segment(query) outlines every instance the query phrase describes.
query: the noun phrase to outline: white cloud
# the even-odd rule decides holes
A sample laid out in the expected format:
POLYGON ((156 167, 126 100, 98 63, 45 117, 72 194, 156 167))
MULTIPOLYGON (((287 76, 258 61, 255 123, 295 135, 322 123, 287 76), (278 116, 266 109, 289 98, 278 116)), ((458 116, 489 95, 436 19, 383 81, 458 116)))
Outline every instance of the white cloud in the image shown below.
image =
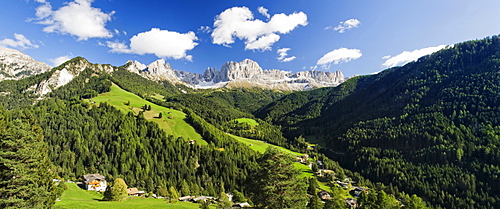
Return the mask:
POLYGON ((416 50, 409 52, 411 51, 405 51, 395 56, 384 56, 383 59, 386 58, 388 59, 381 65, 384 67, 390 68, 391 67, 397 66, 401 66, 412 61, 414 61, 423 56, 433 53, 442 49, 446 47, 446 45, 441 45, 434 47, 430 47, 416 50))
POLYGON ((107 42, 107 46, 111 48, 110 52, 121 53, 127 53, 143 55, 144 54, 154 54, 158 57, 163 58, 184 59, 192 61, 192 56, 185 53, 189 50, 192 50, 199 43, 193 42, 198 39, 193 31, 184 34, 172 31, 165 30, 161 30, 157 28, 152 28, 150 31, 144 32, 133 36, 130 40, 130 46, 119 42, 107 42))
POLYGON ((308 24, 306 14, 302 12, 295 13, 288 15, 282 13, 273 15, 268 22, 264 22, 261 20, 255 19, 251 11, 246 7, 234 7, 225 10, 217 16, 214 25, 214 29, 211 35, 214 44, 228 46, 233 43, 235 38, 238 38, 245 41, 246 49, 271 50, 271 46, 281 37, 277 34, 287 34, 300 25, 304 26, 308 24))
MULTIPOLYGON (((340 22, 340 24, 334 28, 332 29, 334 30, 340 32, 338 33, 343 33, 347 30, 351 30, 349 29, 360 27, 358 26, 362 23, 359 20, 355 19, 350 19, 343 22, 340 22)), ((328 27, 324 29, 329 29, 332 27, 328 27)))
POLYGON ((49 60, 53 65, 51 66, 56 67, 71 59, 72 55, 67 55, 65 56, 61 56, 56 58, 50 59, 49 60))
POLYGON ((268 14, 268 9, 265 8, 261 6, 259 7, 258 8, 258 12, 263 15, 269 19, 271 17, 269 13, 268 14))
POLYGON ((362 55, 361 51, 358 49, 354 49, 340 48, 329 52, 322 57, 317 61, 317 65, 321 65, 324 68, 329 68, 329 65, 333 63, 333 64, 337 64, 347 62, 351 62, 349 61, 355 60, 361 57, 362 55))
POLYGON ((276 34, 272 33, 270 34, 264 35, 259 37, 257 40, 250 42, 246 44, 245 49, 250 50, 259 50, 259 49, 264 51, 267 50, 271 50, 271 45, 272 45, 280 39, 280 36, 276 34))
POLYGON ((104 13, 98 8, 91 7, 92 0, 75 0, 72 2, 66 3, 66 5, 53 12, 50 3, 44 0, 36 0, 43 5, 41 5, 36 10, 37 23, 40 24, 47 25, 43 30, 44 32, 53 33, 70 34, 78 37, 78 40, 86 40, 89 38, 109 38, 113 36, 109 30, 105 28, 107 22, 111 20, 111 16, 116 12, 104 13))
POLYGON ((385 60, 391 58, 391 55, 385 55, 387 56, 384 56, 381 58, 385 60))
POLYGON ((130 53, 130 54, 134 53, 126 44, 118 42, 114 42, 108 41, 106 42, 107 46, 107 47, 111 48, 110 51, 110 52, 119 53, 130 53))
POLYGON ((198 28, 198 31, 202 33, 208 33, 212 32, 212 31, 211 27, 207 26, 200 26, 200 28, 198 28))
POLYGON ((281 48, 277 50, 277 52, 279 55, 280 56, 276 58, 281 62, 288 62, 292 61, 297 58, 295 56, 287 57, 288 55, 288 51, 291 49, 289 48, 281 48))
POLYGON ((14 36, 15 40, 7 38, 0 40, 0 47, 8 47, 21 49, 34 48, 38 48, 39 46, 35 44, 31 43, 31 41, 27 39, 24 35, 15 33, 14 36))

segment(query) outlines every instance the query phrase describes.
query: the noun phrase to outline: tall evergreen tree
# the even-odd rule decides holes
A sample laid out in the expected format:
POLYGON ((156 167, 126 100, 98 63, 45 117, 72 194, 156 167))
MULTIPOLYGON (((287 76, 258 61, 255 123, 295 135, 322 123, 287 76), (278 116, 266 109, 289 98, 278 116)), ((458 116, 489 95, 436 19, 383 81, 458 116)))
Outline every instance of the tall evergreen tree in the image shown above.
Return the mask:
POLYGON ((174 188, 176 187, 170 186, 169 189, 169 202, 171 203, 175 203, 179 200, 178 199, 180 196, 179 192, 174 188))
POLYGON ((254 184, 256 186, 253 192, 254 197, 253 199, 255 204, 260 207, 267 208, 305 208, 307 201, 307 186, 303 179, 299 179, 300 171, 293 167, 293 163, 294 161, 292 157, 279 151, 279 150, 273 147, 269 147, 260 160, 261 167, 260 169, 253 178, 254 184))
POLYGON ((54 176, 51 168, 51 164, 48 159, 46 146, 44 142, 41 128, 37 126, 31 114, 23 112, 18 112, 19 116, 13 119, 6 113, 0 104, 0 208, 50 208, 55 202, 56 197, 55 190, 55 185, 52 180, 54 176))

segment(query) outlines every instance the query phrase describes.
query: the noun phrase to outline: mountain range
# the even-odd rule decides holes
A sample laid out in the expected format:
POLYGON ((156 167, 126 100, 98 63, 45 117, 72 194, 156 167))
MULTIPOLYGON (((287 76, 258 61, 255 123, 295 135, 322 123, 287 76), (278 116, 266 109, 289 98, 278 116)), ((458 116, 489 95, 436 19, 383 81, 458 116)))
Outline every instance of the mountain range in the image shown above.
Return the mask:
MULTIPOLYGON (((231 61, 224 63, 220 70, 213 68, 207 68, 202 75, 185 71, 174 70, 163 58, 146 65, 136 61, 129 61, 123 66, 129 71, 137 74, 152 81, 167 81, 174 84, 181 84, 196 89, 216 88, 227 87, 257 87, 267 89, 294 91, 310 90, 315 88, 336 86, 346 80, 341 71, 329 72, 315 70, 293 73, 275 69, 269 70, 263 70, 258 63, 250 59, 246 59, 240 62, 231 61)), ((51 69, 49 65, 36 61, 31 57, 13 49, 4 48, 0 50, 0 80, 14 79, 15 80, 46 72, 51 69)), ((56 88, 67 83, 81 71, 88 67, 103 70, 109 73, 112 73, 119 68, 108 65, 98 65, 92 64, 85 60, 73 66, 66 66, 63 64, 54 72, 50 79, 30 88, 39 95, 43 95, 49 92, 52 87, 56 88)))
POLYGON ((218 88, 226 86, 229 87, 258 87, 267 89, 290 90, 308 90, 320 87, 325 87, 336 86, 343 82, 345 79, 341 71, 329 72, 315 70, 293 73, 275 69, 269 70, 263 70, 258 63, 250 59, 246 59, 240 62, 231 61, 224 63, 220 70, 213 68, 207 68, 203 74, 192 73, 173 69, 165 60, 161 59, 146 65, 136 61, 130 61, 125 65, 128 70, 151 80, 163 80, 186 85, 193 88, 218 88))

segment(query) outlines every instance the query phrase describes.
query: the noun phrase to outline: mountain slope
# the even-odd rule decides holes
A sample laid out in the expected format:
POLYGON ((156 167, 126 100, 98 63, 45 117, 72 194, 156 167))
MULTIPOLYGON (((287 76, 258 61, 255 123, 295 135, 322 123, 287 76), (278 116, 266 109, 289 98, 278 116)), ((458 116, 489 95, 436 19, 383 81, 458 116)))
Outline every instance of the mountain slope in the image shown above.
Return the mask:
MULTIPOLYGON (((442 50, 401 67, 393 68, 372 76, 362 77, 347 82, 329 91, 325 96, 313 97, 312 101, 297 105, 289 111, 279 111, 273 116, 273 109, 280 109, 280 106, 270 106, 259 113, 270 121, 284 125, 290 136, 305 135, 312 135, 325 141, 332 157, 339 160, 343 166, 358 171, 372 180, 378 180, 410 193, 416 193, 437 205, 448 208, 499 208, 500 181, 498 177, 500 153, 496 152, 500 139, 500 51, 500 38, 496 36, 487 39, 462 43, 442 50), (316 111, 315 117, 302 119, 308 111, 316 111), (286 120, 295 122, 286 124, 282 117, 291 117, 286 120), (341 88, 351 89, 344 92, 341 88), (347 87, 350 82, 352 88, 347 87)), ((289 96, 284 97, 280 101, 286 101, 289 96)), ((313 95, 314 91, 306 94, 313 95)))

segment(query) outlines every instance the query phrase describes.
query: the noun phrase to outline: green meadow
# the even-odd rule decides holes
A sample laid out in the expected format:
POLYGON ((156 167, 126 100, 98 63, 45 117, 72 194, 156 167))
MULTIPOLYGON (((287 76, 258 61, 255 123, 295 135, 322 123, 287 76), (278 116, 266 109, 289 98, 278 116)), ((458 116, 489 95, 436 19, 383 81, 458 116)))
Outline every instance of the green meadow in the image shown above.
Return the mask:
POLYGON ((151 106, 151 110, 145 111, 144 116, 146 119, 157 123, 167 134, 177 137, 183 137, 186 139, 196 140, 200 144, 208 144, 202 139, 201 135, 196 132, 194 128, 185 121, 186 114, 180 111, 157 105, 142 98, 134 94, 124 90, 115 84, 113 83, 109 92, 100 94, 96 97, 92 98, 92 101, 96 102, 97 104, 105 102, 125 113, 132 112, 137 115, 142 109, 142 107, 146 105, 151 106), (163 114, 161 118, 158 117, 160 113, 163 114))
POLYGON ((259 123, 253 119, 247 118, 239 118, 234 120, 238 121, 240 123, 246 123, 251 126, 255 126, 259 125, 259 123))
POLYGON ((56 209, 148 209, 152 208, 181 209, 192 209, 199 208, 200 205, 195 203, 178 202, 174 204, 167 203, 164 199, 159 199, 139 197, 128 197, 124 202, 101 201, 102 198, 102 194, 97 192, 84 190, 78 187, 78 185, 74 183, 66 183, 68 189, 64 192, 59 201, 57 201, 54 207, 56 209))

